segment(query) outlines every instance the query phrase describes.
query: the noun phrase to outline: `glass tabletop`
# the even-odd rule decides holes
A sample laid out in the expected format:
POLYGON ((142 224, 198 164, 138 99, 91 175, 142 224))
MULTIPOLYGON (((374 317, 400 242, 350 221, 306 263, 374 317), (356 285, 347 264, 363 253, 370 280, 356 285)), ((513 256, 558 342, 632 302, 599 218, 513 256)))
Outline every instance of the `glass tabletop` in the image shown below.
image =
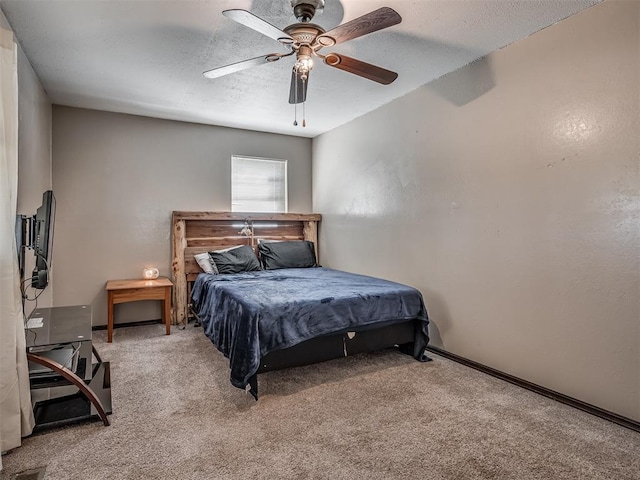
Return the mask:
POLYGON ((27 348, 54 345, 62 345, 82 341, 91 340, 92 332, 92 310, 90 305, 80 305, 76 306, 41 308, 36 309, 25 326, 26 344, 27 348))

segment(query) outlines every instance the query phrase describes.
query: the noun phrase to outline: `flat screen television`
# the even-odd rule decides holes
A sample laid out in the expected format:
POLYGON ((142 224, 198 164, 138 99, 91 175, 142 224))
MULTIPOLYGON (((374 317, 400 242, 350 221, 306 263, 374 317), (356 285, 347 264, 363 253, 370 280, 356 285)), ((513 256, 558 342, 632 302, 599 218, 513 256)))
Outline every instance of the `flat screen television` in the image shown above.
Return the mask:
POLYGON ((43 289, 48 285, 49 277, 49 269, 51 268, 52 260, 53 237, 56 203, 52 190, 49 190, 43 193, 42 205, 37 210, 32 222, 31 232, 34 251, 36 258, 36 262, 32 277, 32 287, 39 289, 43 289))

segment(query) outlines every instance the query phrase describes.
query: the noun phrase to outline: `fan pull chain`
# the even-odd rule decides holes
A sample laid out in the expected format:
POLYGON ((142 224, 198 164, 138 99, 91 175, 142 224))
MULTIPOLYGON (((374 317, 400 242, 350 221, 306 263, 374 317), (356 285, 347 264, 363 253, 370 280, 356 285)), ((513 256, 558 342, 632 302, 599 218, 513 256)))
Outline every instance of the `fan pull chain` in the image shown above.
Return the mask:
MULTIPOLYGON (((306 96, 305 99, 302 103, 302 107, 303 113, 302 112, 303 117, 302 124, 303 128, 306 127, 306 111, 305 107, 306 103, 306 96)), ((303 78, 303 91, 306 92, 306 78, 303 78)))
POLYGON ((294 121, 293 125, 298 127, 297 116, 297 103, 296 103, 298 96, 298 82, 296 81, 294 85, 294 96, 295 94, 294 102, 294 121))
POLYGON ((303 115, 302 126, 305 127, 306 127, 306 114, 305 109, 306 101, 302 103, 303 107, 303 115))

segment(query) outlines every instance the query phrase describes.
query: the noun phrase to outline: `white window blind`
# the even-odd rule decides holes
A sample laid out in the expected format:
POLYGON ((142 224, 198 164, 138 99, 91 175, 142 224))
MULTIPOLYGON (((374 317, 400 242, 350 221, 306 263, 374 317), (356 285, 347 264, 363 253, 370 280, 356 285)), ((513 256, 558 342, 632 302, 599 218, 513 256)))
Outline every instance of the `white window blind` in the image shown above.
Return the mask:
POLYGON ((286 213, 288 208, 287 189, 287 161, 250 157, 232 156, 232 201, 231 210, 238 212, 279 212, 286 213))

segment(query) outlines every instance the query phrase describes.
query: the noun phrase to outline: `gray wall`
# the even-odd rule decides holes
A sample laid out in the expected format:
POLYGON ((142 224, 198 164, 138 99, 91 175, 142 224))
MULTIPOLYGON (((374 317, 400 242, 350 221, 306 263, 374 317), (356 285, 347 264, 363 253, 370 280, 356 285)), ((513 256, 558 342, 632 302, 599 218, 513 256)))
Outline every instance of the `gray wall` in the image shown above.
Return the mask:
MULTIPOLYGON (((54 305, 93 304, 94 325, 106 324, 106 301, 105 282, 110 279, 140 278, 144 266, 158 266, 162 275, 170 276, 170 217, 173 210, 204 211, 231 210, 230 162, 232 154, 288 159, 289 212, 311 212, 311 140, 302 138, 58 106, 53 107, 53 184, 57 199, 57 217, 54 256, 55 288, 54 305)), ((122 323, 160 318, 159 301, 116 305, 115 322, 122 323)))
POLYGON ((313 140, 313 209, 323 215, 320 246, 322 265, 371 274, 411 284, 423 292, 432 322, 433 345, 640 421, 639 209, 640 55, 639 29, 640 3, 607 1, 512 45, 313 140))
MULTIPOLYGON (((18 45, 18 107, 19 111, 18 144, 18 186, 17 213, 27 215, 34 215, 37 208, 41 205, 43 192, 52 188, 51 163, 51 104, 37 76, 33 70, 20 45, 18 45)), ((49 287, 41 293, 38 299, 38 306, 52 306, 53 278, 49 287)), ((32 252, 27 252, 25 259, 25 275, 30 276, 35 263, 35 258, 32 252)), ((12 29, 4 15, 0 10, 0 25, 4 28, 12 29)), ((27 312, 30 312, 34 304, 30 301, 26 305, 27 312)), ((29 297, 33 296, 34 292, 29 290, 29 297)))

